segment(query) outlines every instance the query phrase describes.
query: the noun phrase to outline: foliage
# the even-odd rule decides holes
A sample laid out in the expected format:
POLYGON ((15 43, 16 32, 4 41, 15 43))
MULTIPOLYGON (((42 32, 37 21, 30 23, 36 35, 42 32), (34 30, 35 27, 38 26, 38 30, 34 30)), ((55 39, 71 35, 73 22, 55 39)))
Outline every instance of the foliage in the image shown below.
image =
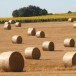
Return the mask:
POLYGON ((46 9, 41 9, 40 7, 29 5, 31 6, 21 8, 17 10, 15 10, 12 12, 12 16, 15 17, 27 17, 34 16, 47 15, 48 13, 46 9))
POLYGON ((68 11, 68 13, 73 13, 70 11, 68 11))
POLYGON ((18 10, 14 10, 12 14, 14 17, 18 17, 19 15, 19 14, 18 10))

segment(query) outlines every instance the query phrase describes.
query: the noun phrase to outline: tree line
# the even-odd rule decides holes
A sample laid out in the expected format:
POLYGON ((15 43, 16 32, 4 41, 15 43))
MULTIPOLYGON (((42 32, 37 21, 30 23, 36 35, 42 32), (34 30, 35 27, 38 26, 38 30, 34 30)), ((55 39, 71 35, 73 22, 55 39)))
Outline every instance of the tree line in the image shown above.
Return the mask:
POLYGON ((17 9, 12 12, 12 16, 15 17, 25 17, 36 16, 47 15, 48 13, 46 9, 42 9, 39 7, 31 5, 27 6, 29 7, 25 7, 17 9))

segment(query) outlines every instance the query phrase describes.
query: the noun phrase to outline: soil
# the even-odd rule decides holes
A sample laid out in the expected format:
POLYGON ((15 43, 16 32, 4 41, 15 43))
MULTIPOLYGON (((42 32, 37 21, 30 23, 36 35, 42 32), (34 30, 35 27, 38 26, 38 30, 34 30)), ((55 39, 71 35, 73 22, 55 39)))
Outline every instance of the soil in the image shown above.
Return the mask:
POLYGON ((64 67, 63 60, 62 60, 65 53, 69 51, 76 51, 76 46, 74 47, 64 47, 64 39, 69 38, 73 38, 76 42, 76 28, 73 28, 73 22, 42 22, 38 23, 22 23, 22 27, 17 27, 13 24, 10 25, 12 26, 11 30, 4 30, 3 26, 5 25, 1 24, 0 25, 0 53, 7 51, 19 51, 24 57, 24 52, 25 48, 30 47, 32 46, 37 47, 39 48, 41 52, 41 56, 39 60, 29 59, 25 59, 25 66, 23 70, 23 72, 0 72, 0 76, 11 76, 9 75, 14 76, 75 76, 76 74, 76 66, 70 67, 64 67), (28 36, 27 31, 29 27, 33 27, 37 30, 35 31, 44 31, 45 33, 45 38, 38 38, 35 36, 28 36), (42 48, 42 43, 45 41, 50 41, 54 42, 55 47, 55 51, 43 51, 42 48), (13 44, 11 40, 13 35, 18 35, 22 36, 23 40, 22 44, 13 44))

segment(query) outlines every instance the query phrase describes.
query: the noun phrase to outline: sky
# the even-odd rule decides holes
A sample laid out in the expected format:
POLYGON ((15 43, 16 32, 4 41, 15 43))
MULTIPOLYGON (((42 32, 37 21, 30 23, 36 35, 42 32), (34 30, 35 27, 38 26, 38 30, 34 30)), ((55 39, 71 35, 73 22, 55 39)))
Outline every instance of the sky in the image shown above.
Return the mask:
POLYGON ((45 8, 49 13, 67 13, 69 11, 76 12, 76 0, 0 0, 0 17, 12 17, 12 12, 17 9, 24 7, 26 7, 30 5, 33 5, 38 6, 43 9, 45 8))

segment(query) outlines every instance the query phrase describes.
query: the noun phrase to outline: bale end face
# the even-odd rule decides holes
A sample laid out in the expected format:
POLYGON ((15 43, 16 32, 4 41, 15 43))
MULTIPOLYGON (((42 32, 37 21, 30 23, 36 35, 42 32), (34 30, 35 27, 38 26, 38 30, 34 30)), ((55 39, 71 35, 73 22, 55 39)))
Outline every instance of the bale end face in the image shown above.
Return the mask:
POLYGON ((70 43, 70 47, 74 47, 75 45, 75 43, 74 39, 71 39, 70 43))
POLYGON ((9 62, 10 70, 14 72, 19 72, 23 71, 24 65, 24 59, 22 55, 18 52, 13 52, 10 57, 9 60, 9 62))
POLYGON ((22 43, 22 37, 20 35, 17 39, 17 43, 20 44, 22 43))
POLYGON ((40 59, 41 54, 39 49, 38 48, 34 48, 32 54, 32 58, 35 59, 40 59))

